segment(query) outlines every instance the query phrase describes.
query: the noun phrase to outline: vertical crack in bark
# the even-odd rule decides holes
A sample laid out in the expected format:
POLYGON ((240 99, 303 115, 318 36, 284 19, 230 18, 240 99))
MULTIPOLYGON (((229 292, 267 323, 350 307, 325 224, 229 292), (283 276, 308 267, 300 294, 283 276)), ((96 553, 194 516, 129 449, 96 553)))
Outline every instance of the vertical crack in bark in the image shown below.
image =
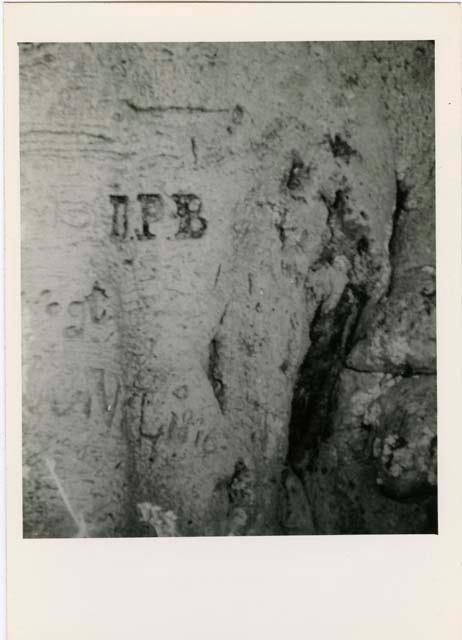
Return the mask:
POLYGON ((216 335, 211 341, 209 347, 209 357, 207 375, 211 385, 214 394, 222 413, 225 411, 225 392, 220 363, 220 342, 216 335))
POLYGON ((195 137, 191 137, 191 149, 193 157, 194 165, 196 167, 198 163, 197 146, 197 145, 195 137))
POLYGON ((396 182, 396 200, 395 207, 392 218, 392 229, 388 246, 388 251, 391 268, 390 282, 386 294, 387 298, 390 294, 394 285, 394 269, 399 249, 399 232, 402 215, 408 211, 408 207, 407 204, 409 196, 409 189, 403 180, 397 179, 396 182))

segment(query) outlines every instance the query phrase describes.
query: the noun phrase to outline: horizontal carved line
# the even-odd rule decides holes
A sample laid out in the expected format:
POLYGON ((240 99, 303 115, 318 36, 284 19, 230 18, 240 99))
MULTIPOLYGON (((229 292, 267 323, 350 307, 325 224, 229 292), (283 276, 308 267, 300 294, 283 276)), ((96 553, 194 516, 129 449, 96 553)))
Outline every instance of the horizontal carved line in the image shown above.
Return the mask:
POLYGON ((22 136, 33 135, 56 135, 79 136, 83 136, 99 140, 106 142, 113 143, 114 139, 110 137, 103 134, 97 134, 89 132, 82 131, 66 130, 58 130, 36 129, 29 130, 23 131, 21 133, 22 136))
POLYGON ((203 106, 181 105, 169 105, 165 106, 161 105, 155 105, 141 106, 129 100, 123 100, 124 103, 131 109, 136 112, 158 113, 162 113, 170 111, 180 112, 199 113, 225 113, 231 110, 228 108, 208 108, 203 106))

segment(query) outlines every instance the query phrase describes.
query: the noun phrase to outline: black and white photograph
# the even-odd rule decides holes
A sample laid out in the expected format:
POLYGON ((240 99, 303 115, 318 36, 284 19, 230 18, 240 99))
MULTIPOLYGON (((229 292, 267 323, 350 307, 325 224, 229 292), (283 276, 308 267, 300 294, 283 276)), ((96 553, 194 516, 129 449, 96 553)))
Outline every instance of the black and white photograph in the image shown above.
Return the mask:
POLYGON ((360 534, 438 534, 437 455, 434 42, 430 40, 189 42, 20 42, 19 48, 22 388, 22 521, 24 538, 117 538, 229 536, 310 536, 360 534))

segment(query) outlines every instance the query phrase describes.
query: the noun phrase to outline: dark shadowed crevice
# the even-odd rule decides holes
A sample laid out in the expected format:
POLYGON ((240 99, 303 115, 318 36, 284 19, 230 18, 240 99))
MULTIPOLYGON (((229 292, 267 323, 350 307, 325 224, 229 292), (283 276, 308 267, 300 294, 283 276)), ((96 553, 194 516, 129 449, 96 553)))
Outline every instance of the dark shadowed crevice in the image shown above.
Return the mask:
POLYGON ((353 346, 352 341, 362 311, 367 301, 367 296, 362 290, 350 284, 346 287, 338 304, 333 311, 326 313, 319 307, 312 322, 310 331, 311 345, 300 368, 293 396, 291 418, 289 429, 289 445, 288 462, 295 469, 306 459, 308 453, 310 459, 314 460, 317 448, 321 442, 330 436, 332 424, 332 417, 335 412, 336 387, 339 375, 344 366, 345 359, 353 346))
POLYGON ((438 500, 437 489, 435 488, 432 496, 428 500, 426 504, 427 522, 427 529, 424 533, 434 534, 438 534, 438 500))
POLYGON ((361 156, 356 150, 352 148, 348 142, 337 133, 334 137, 328 136, 327 139, 329 146, 334 158, 339 158, 347 164, 349 164, 351 158, 355 156, 361 156))
POLYGON ((394 269, 399 251, 399 240, 402 216, 408 210, 407 205, 409 194, 409 189, 403 180, 397 179, 396 182, 396 200, 392 218, 392 228, 388 248, 389 258, 392 268, 389 285, 385 296, 389 296, 394 286, 394 269))
POLYGON ((286 223, 287 211, 282 211, 284 212, 281 212, 279 221, 275 223, 275 227, 278 233, 278 235, 281 245, 282 248, 284 248, 286 241, 286 230, 285 225, 286 223))
POLYGON ((285 182, 286 188, 290 191, 295 191, 300 190, 309 179, 311 171, 311 166, 306 166, 301 158, 295 151, 293 154, 292 163, 285 182))
POLYGON ((330 197, 320 192, 319 196, 327 210, 327 218, 326 223, 330 233, 330 238, 323 248, 319 261, 321 263, 332 263, 336 256, 344 254, 349 260, 353 260, 357 253, 363 255, 367 253, 369 246, 365 244, 364 240, 345 228, 345 219, 351 214, 352 210, 350 203, 350 188, 347 186, 343 188, 336 190, 334 198, 330 197))
MULTIPOLYGON (((368 297, 364 290, 350 283, 345 289, 335 309, 327 313, 323 313, 321 304, 317 310, 310 326, 310 347, 299 370, 292 400, 291 417, 289 425, 289 443, 287 459, 287 466, 297 477, 303 492, 306 503, 302 510, 310 512, 311 522, 309 530, 302 532, 314 534, 318 532, 316 515, 304 481, 304 474, 314 470, 318 457, 320 445, 332 435, 334 417, 337 409, 338 385, 340 373, 344 369, 346 359, 354 344, 354 338, 362 312, 368 301, 368 297)), ((291 532, 285 529, 286 534, 291 532)))

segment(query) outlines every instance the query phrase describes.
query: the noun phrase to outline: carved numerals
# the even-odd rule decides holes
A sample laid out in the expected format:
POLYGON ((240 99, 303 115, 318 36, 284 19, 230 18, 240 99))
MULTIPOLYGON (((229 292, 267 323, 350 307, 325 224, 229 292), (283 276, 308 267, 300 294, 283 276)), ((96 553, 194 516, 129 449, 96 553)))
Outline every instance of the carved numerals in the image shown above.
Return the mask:
MULTIPOLYGON (((112 205, 112 218, 111 239, 122 241, 129 239, 148 240, 156 238, 155 227, 164 219, 165 211, 164 200, 160 194, 150 193, 152 194, 138 194, 137 198, 140 208, 140 220, 141 232, 137 227, 132 235, 130 231, 129 208, 129 197, 124 195, 110 195, 109 198, 112 205)), ((177 210, 171 215, 179 220, 179 226, 174 239, 197 239, 203 236, 207 228, 207 220, 201 215, 202 205, 201 199, 195 194, 173 194, 171 197, 175 204, 177 210)))

